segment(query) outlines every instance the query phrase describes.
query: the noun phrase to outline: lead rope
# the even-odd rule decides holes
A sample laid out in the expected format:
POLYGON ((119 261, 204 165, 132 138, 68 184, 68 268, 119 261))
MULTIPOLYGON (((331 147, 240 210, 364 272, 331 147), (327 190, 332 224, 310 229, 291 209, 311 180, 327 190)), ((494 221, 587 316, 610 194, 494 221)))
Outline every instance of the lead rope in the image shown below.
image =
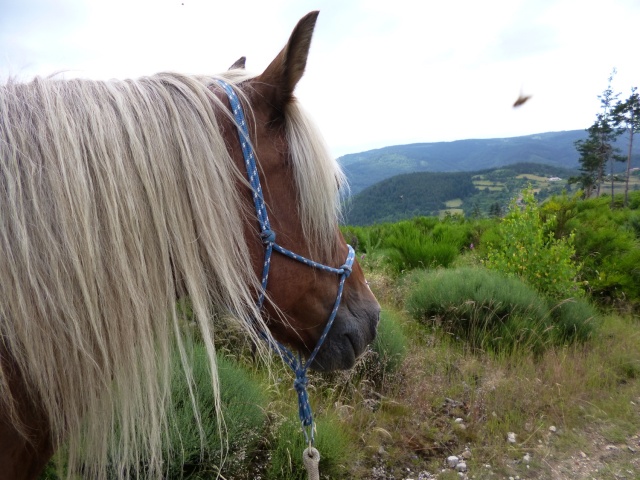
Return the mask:
POLYGON ((309 446, 303 453, 303 463, 307 471, 308 480, 320 480, 319 473, 319 467, 320 455, 318 450, 312 446, 309 446))
POLYGON ((323 343, 335 319, 341 300, 344 284, 351 272, 355 257, 354 249, 349 245, 346 262, 339 268, 331 267, 298 255, 276 243, 275 234, 271 229, 260 183, 253 149, 251 145, 247 126, 239 99, 231 86, 218 78, 217 83, 226 91, 237 126, 237 127, 255 207, 260 227, 260 235, 265 247, 265 257, 262 276, 262 288, 257 303, 258 309, 262 307, 267 286, 271 255, 275 251, 310 267, 339 275, 338 290, 334 306, 323 332, 310 356, 304 362, 300 356, 296 358, 291 351, 274 339, 260 331, 261 335, 274 351, 278 353, 295 373, 294 387, 298 397, 299 415, 304 436, 308 446, 303 452, 303 461, 309 480, 319 480, 319 467, 320 455, 318 450, 314 447, 315 427, 306 389, 308 381, 306 373, 323 343))

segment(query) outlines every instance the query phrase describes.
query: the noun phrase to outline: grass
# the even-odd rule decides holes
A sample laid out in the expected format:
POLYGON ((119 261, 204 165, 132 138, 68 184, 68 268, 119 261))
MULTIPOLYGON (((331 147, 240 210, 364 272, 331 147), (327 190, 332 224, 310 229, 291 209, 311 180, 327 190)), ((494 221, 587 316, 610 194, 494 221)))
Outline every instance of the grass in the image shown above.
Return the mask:
MULTIPOLYGON (((431 323, 415 320, 405 300, 417 291, 420 279, 399 278, 386 273, 367 261, 363 263, 372 289, 384 306, 378 338, 352 371, 310 375, 309 393, 317 424, 316 445, 321 453, 320 478, 344 479, 361 478, 418 478, 419 472, 428 471, 440 480, 459 478, 455 472, 443 469, 444 458, 470 450, 472 455, 467 462, 470 477, 485 479, 516 477, 532 479, 640 478, 640 464, 627 446, 638 448, 640 425, 640 326, 637 317, 603 314, 600 327, 581 342, 553 344, 535 353, 530 348, 480 349, 431 323), (507 432, 516 432, 518 441, 513 446, 506 443, 507 432), (589 476, 578 475, 581 467, 599 470, 589 476), (528 469, 521 460, 526 453, 532 458, 528 469), (616 445, 615 456, 607 447, 616 445)), ((295 409, 296 399, 290 372, 276 361, 269 375, 243 356, 221 365, 221 373, 232 378, 224 381, 226 409, 238 406, 240 398, 250 410, 239 415, 238 429, 228 422, 232 450, 222 471, 223 478, 305 479, 300 460, 304 444, 295 409), (249 396, 249 388, 256 388, 256 398, 249 396), (228 382, 238 382, 237 389, 228 382)), ((445 295, 454 285, 441 280, 447 271, 464 280, 455 284, 480 287, 471 278, 481 268, 467 257, 455 270, 437 270, 430 273, 437 281, 421 296, 445 306, 445 295)), ((173 478, 206 478, 217 473, 217 446, 214 442, 203 457, 198 447, 188 470, 183 459, 177 464, 173 478)), ((522 296, 498 281, 497 287, 511 303, 522 296)), ((553 308, 544 303, 535 308, 558 311, 567 306, 553 308)), ((178 428, 186 439, 190 426, 178 428)))

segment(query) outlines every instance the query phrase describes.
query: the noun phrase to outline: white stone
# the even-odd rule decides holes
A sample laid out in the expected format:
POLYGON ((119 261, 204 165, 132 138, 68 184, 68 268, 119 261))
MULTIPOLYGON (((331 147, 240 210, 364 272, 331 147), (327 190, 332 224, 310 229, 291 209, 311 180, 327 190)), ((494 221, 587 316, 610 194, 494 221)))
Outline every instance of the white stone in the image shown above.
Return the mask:
POLYGON ((550 425, 549 430, 551 433, 556 433, 557 429, 555 426, 551 426, 550 425))
POLYGON ((523 462, 528 465, 531 459, 530 455, 527 453, 526 453, 523 458, 523 462))
POLYGON ((459 458, 456 456, 449 456, 447 459, 447 466, 450 468, 454 468, 458 465, 459 461, 459 458))
POLYGON ((469 449, 465 449, 463 453, 462 451, 461 457, 464 459, 469 459, 472 457, 472 453, 469 449))
POLYGON ((467 470, 467 466, 465 462, 459 462, 455 467, 455 469, 459 472, 464 472, 467 470))
POLYGON ((455 423, 463 423, 463 419, 459 417, 455 419, 455 423))
POLYGON ((516 442, 516 434, 513 432, 508 432, 507 437, 507 439, 508 443, 515 444, 516 442))

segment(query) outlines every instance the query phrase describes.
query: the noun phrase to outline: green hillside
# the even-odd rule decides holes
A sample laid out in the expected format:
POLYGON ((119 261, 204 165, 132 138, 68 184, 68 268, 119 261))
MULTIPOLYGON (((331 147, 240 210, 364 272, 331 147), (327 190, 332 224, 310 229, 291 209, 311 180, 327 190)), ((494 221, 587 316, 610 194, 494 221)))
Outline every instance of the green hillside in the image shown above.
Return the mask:
MULTIPOLYGON (((584 130, 553 132, 511 138, 475 140, 464 140, 449 142, 423 143, 385 147, 380 149, 342 156, 338 160, 343 167, 351 185, 351 190, 353 195, 376 183, 399 174, 417 172, 468 172, 496 168, 520 162, 539 163, 565 168, 577 168, 579 155, 574 146, 576 140, 584 139, 588 136, 584 130)), ((640 156, 640 144, 636 148, 636 164, 640 156)), ((625 141, 622 136, 619 140, 623 146, 625 141)))
POLYGON ((441 216, 447 214, 463 214, 467 216, 487 216, 499 214, 515 194, 530 183, 541 200, 568 188, 567 180, 571 175, 575 175, 576 171, 537 163, 519 163, 505 167, 469 172, 444 173, 440 172, 419 172, 394 176, 367 188, 349 199, 345 207, 345 220, 348 225, 366 225, 383 222, 393 222, 418 216, 441 216))

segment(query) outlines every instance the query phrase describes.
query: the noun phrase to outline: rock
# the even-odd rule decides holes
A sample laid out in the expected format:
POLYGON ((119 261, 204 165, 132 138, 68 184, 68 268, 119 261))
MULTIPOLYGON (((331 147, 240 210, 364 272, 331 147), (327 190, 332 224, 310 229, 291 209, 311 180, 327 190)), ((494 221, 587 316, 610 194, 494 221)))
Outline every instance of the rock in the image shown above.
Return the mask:
POLYGON ((457 456, 449 456, 446 461, 449 468, 456 468, 460 460, 459 459, 457 456))
POLYGON ((555 426, 551 426, 550 425, 549 430, 551 433, 555 433, 557 432, 557 428, 555 426))
POLYGON ((464 420, 461 418, 459 417, 457 418, 453 421, 457 424, 463 423, 464 420))
POLYGON ((529 464, 531 459, 531 458, 529 454, 530 453, 526 453, 523 458, 523 462, 526 464, 529 464))
POLYGON ((455 470, 459 472, 466 472, 467 468, 467 466, 465 462, 461 461, 455 466, 455 470))
POLYGON ((466 460, 471 458, 472 457, 472 453, 468 448, 464 450, 460 456, 464 459, 466 460))
POLYGON ((515 444, 516 442, 516 434, 513 432, 508 432, 507 437, 507 442, 511 444, 515 444))

